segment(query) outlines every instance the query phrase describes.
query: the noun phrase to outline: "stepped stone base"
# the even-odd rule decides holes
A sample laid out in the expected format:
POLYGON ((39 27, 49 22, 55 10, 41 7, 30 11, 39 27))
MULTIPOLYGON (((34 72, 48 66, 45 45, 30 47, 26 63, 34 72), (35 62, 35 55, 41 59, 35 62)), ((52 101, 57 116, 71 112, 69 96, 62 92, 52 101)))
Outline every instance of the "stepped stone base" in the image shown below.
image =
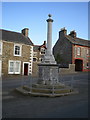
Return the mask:
POLYGON ((48 97, 56 97, 63 96, 67 95, 74 94, 78 93, 78 91, 70 88, 71 87, 66 86, 68 87, 66 87, 62 85, 51 87, 53 86, 46 86, 48 85, 44 86, 39 86, 41 85, 37 86, 39 85, 33 85, 35 86, 31 86, 33 87, 31 88, 27 86, 23 86, 23 87, 16 88, 16 92, 17 90, 18 92, 24 94, 22 95, 35 96, 39 96, 43 97, 41 96, 48 97), (42 88, 43 87, 45 88, 42 88))

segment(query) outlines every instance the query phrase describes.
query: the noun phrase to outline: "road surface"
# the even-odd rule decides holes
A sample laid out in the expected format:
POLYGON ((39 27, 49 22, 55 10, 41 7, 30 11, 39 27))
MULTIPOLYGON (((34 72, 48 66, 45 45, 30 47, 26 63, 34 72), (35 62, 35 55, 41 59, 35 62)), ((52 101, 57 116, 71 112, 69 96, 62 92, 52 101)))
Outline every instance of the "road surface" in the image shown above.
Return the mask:
POLYGON ((14 91, 15 88, 20 86, 25 83, 26 84, 30 84, 34 81, 35 83, 36 79, 34 77, 31 83, 31 78, 29 77, 24 77, 23 79, 20 77, 13 77, 7 78, 3 77, 2 84, 3 91, 2 104, 2 117, 5 118, 88 118, 88 73, 76 73, 78 74, 65 75, 61 75, 59 79, 65 83, 66 84, 71 84, 72 82, 73 87, 78 89, 79 93, 77 94, 67 96, 51 98, 47 97, 36 97, 24 96, 14 91))

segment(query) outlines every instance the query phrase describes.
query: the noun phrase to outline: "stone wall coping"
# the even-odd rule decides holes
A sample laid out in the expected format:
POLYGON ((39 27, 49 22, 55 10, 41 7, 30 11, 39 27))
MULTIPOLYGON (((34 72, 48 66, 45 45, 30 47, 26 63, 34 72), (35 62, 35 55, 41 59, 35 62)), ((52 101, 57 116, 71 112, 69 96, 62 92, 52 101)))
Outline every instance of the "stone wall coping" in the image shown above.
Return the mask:
POLYGON ((38 66, 58 66, 58 64, 38 64, 38 66))

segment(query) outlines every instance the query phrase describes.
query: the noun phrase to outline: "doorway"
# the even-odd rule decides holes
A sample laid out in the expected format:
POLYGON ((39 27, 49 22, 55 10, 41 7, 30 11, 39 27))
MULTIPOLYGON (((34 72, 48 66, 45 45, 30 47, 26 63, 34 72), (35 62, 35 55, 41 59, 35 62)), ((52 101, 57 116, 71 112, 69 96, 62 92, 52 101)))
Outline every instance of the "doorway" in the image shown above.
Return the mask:
POLYGON ((77 59, 75 61, 75 71, 83 71, 83 60, 77 59))
POLYGON ((23 71, 24 75, 28 75, 28 66, 29 64, 28 63, 24 63, 24 73, 23 71))

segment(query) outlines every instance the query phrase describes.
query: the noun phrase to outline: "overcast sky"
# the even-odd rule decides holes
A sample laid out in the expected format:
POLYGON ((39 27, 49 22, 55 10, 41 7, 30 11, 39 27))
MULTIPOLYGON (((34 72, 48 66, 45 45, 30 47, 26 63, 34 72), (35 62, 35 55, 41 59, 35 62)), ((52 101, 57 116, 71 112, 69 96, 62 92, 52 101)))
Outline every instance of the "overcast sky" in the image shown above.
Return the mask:
POLYGON ((55 44, 58 38, 60 29, 64 27, 66 27, 67 31, 67 34, 69 34, 71 30, 75 30, 77 32, 77 36, 81 38, 88 39, 88 2, 2 2, 2 28, 8 30, 9 30, 17 32, 22 32, 20 31, 24 28, 29 28, 29 36, 34 44, 42 44, 44 40, 47 40, 47 24, 46 19, 48 19, 48 15, 49 13, 52 14, 52 19, 54 20, 53 25, 53 33, 52 35, 53 45, 55 44))

